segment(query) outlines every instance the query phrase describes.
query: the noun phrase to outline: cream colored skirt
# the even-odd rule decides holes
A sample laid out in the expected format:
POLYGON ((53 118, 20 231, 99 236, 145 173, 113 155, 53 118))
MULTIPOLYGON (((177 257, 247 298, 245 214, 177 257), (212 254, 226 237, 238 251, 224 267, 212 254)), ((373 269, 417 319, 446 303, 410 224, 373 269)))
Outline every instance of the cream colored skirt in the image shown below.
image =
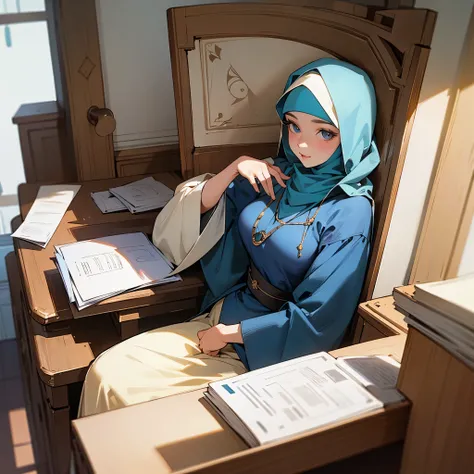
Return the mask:
POLYGON ((247 371, 231 345, 226 346, 217 357, 205 355, 199 350, 197 332, 212 327, 218 323, 223 299, 212 308, 210 313, 201 316, 191 321, 157 329, 133 337, 111 348, 99 356, 94 362, 87 373, 83 388, 79 410, 79 417, 87 416, 155 399, 204 387, 210 382, 241 374, 247 371))

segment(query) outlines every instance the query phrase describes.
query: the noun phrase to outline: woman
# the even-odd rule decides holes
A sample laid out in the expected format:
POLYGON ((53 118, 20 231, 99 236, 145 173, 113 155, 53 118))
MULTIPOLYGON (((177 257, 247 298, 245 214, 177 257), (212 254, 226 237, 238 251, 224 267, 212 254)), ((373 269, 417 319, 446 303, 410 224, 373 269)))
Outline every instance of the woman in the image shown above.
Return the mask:
POLYGON ((276 108, 282 122, 280 149, 274 163, 245 156, 239 158, 216 176, 202 175, 177 187, 175 196, 156 220, 153 241, 181 270, 200 259, 209 289, 204 302, 201 315, 191 321, 144 333, 115 346, 97 359, 87 374, 81 400, 80 415, 84 416, 201 387, 213 381, 321 350, 330 350, 339 344, 355 310, 362 286, 369 253, 369 243, 372 221, 372 186, 367 177, 379 163, 378 151, 372 139, 375 119, 375 95, 371 81, 361 69, 335 59, 320 59, 292 73, 276 108))

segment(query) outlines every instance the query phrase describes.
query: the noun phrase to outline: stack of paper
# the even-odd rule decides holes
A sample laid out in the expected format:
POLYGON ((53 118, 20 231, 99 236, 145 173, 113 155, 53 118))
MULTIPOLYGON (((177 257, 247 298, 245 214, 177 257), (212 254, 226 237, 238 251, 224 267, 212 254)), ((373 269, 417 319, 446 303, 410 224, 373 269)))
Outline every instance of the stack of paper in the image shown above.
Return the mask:
POLYGON ((80 185, 49 185, 40 187, 38 194, 29 212, 24 221, 12 236, 13 237, 25 240, 45 248, 54 233, 71 202, 81 187, 80 185))
POLYGON ((117 198, 109 191, 103 191, 101 192, 95 192, 91 193, 91 196, 97 206, 98 206, 102 213, 108 213, 120 211, 127 210, 127 207, 117 198))
POLYGON ((148 177, 123 186, 112 188, 108 191, 91 193, 91 197, 104 214, 128 209, 130 212, 135 213, 143 212, 164 207, 174 194, 172 190, 160 182, 156 181, 153 177, 148 177))
POLYGON ((221 381, 211 382, 205 396, 235 431, 252 447, 262 445, 383 407, 386 404, 403 400, 403 396, 395 389, 399 368, 398 363, 380 358, 353 358, 344 361, 336 360, 324 351, 263 368, 221 381))
POLYGON ((468 365, 474 368, 474 273, 464 276, 443 281, 415 285, 414 287, 406 287, 396 288, 393 293, 395 304, 407 314, 405 319, 408 324, 414 327, 441 345, 468 365))
POLYGON ((70 302, 77 305, 78 311, 111 297, 127 291, 180 280, 179 275, 170 275, 173 269, 171 264, 142 232, 110 236, 96 239, 57 246, 55 256, 58 268, 66 288, 70 302))

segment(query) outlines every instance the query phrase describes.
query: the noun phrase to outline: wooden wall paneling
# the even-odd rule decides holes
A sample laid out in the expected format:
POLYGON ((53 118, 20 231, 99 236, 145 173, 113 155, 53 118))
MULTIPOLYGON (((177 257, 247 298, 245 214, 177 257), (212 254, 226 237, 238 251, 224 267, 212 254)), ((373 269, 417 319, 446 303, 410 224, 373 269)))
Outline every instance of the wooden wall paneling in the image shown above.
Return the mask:
POLYGON ((117 177, 151 174, 170 171, 180 173, 180 157, 178 144, 164 145, 124 150, 118 151, 115 156, 117 172, 117 177))
MULTIPOLYGON (((194 148, 193 139, 192 111, 191 104, 191 95, 186 48, 179 47, 182 42, 181 38, 186 36, 186 9, 170 9, 167 11, 168 19, 168 27, 170 50, 172 74, 173 80, 179 136, 179 144, 182 176, 186 179, 191 177, 193 168, 192 153, 194 148)), ((191 44, 187 49, 193 49, 195 45, 191 44)))
POLYGON ((371 11, 360 6, 356 14, 347 14, 347 5, 337 1, 330 4, 325 0, 313 1, 311 7, 282 4, 223 4, 174 8, 168 11, 172 65, 179 130, 182 174, 185 178, 208 170, 207 165, 217 172, 226 165, 231 157, 214 152, 213 147, 195 148, 193 140, 192 110, 187 52, 195 47, 195 39, 231 37, 271 37, 303 43, 320 49, 363 68, 373 80, 377 96, 378 116, 375 132, 376 139, 381 155, 381 164, 370 177, 374 181, 375 219, 375 234, 372 254, 362 298, 369 300, 374 289, 394 205, 427 60, 436 17, 435 12, 418 9, 371 11), (363 11, 368 17, 361 17, 363 11))
POLYGON ((193 156, 194 170, 194 174, 198 175, 206 172, 217 173, 241 155, 249 155, 253 157, 262 159, 269 157, 275 157, 278 147, 278 143, 257 143, 255 144, 230 145, 222 146, 195 148, 193 156))
POLYGON ((75 164, 72 156, 65 151, 65 122, 64 114, 56 101, 22 105, 14 116, 12 120, 18 126, 26 183, 50 183, 71 182, 77 180, 75 164))
POLYGON ((351 0, 350 4, 349 1, 329 0, 260 0, 260 2, 267 3, 279 3, 302 6, 309 7, 313 7, 334 9, 339 11, 364 17, 366 17, 368 7, 372 9, 386 9, 407 8, 414 7, 415 3, 415 0, 351 0))
POLYGON ((53 53, 53 67, 56 77, 56 86, 60 88, 59 100, 66 113, 68 137, 74 151, 78 180, 83 181, 115 177, 115 167, 112 135, 99 136, 87 119, 87 112, 91 106, 105 107, 105 101, 95 0, 82 0, 78 2, 66 0, 47 0, 48 15, 51 15, 52 26, 55 31, 55 40, 52 45, 53 53))
POLYGON ((474 106, 474 9, 467 32, 464 46, 461 56, 457 83, 451 97, 451 103, 447 108, 453 112, 447 115, 444 131, 444 140, 440 145, 434 176, 430 191, 410 278, 410 283, 433 281, 456 277, 474 213, 474 135, 472 131, 472 113, 474 106))

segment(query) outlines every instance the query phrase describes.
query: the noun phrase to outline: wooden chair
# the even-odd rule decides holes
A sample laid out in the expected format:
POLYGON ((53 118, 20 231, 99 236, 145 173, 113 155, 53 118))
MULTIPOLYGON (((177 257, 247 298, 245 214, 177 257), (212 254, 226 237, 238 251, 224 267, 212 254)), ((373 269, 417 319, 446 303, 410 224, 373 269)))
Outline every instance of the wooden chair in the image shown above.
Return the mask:
MULTIPOLYGON (((259 100, 249 84, 257 76, 258 88, 262 90, 262 75, 267 78, 269 90, 278 84, 281 90, 289 73, 295 68, 291 61, 280 68, 278 74, 264 69, 269 54, 258 56, 258 51, 268 51, 268 46, 278 52, 280 47, 294 52, 294 59, 302 58, 297 67, 322 56, 334 56, 359 66, 369 74, 375 86, 377 98, 376 140, 381 156, 381 163, 371 177, 374 183, 375 215, 375 230, 372 253, 361 299, 371 299, 379 270, 423 77, 428 57, 436 16, 433 11, 417 9, 379 10, 332 0, 300 0, 292 2, 276 0, 272 3, 207 5, 173 8, 168 11, 170 43, 181 156, 181 171, 185 178, 205 172, 218 172, 241 154, 263 157, 275 155, 278 141, 278 127, 276 113, 272 124, 264 121, 269 117, 263 117, 257 124, 245 119, 251 111, 250 100, 259 100), (221 95, 224 88, 234 101, 226 105, 227 111, 219 114, 213 99, 214 89, 221 95), (218 64, 228 49, 238 51, 227 58, 227 65, 218 64), (244 80, 238 69, 248 71, 256 68, 254 76, 244 80)), ((280 53, 273 61, 278 65, 286 58, 280 53)), ((265 97, 261 100, 274 110, 274 104, 265 97)))

